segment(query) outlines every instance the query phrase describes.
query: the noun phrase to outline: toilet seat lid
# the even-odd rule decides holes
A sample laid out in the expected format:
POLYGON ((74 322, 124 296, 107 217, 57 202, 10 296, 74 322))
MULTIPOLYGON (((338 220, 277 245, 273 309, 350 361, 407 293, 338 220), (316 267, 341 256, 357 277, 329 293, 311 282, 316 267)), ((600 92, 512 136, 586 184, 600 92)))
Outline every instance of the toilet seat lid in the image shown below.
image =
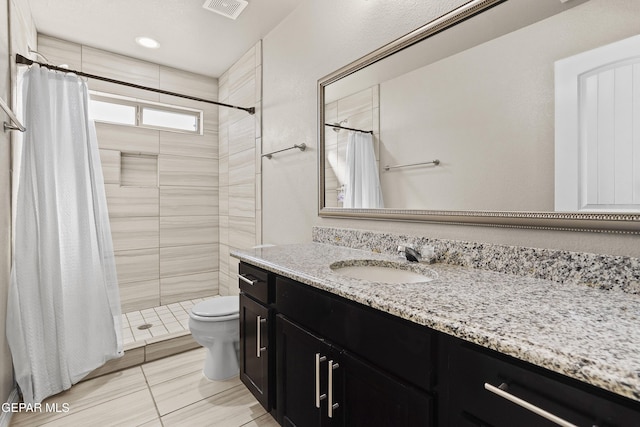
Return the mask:
POLYGON ((212 298, 195 304, 191 310, 193 314, 203 317, 215 317, 226 316, 239 313, 239 298, 236 296, 225 296, 223 297, 212 298))

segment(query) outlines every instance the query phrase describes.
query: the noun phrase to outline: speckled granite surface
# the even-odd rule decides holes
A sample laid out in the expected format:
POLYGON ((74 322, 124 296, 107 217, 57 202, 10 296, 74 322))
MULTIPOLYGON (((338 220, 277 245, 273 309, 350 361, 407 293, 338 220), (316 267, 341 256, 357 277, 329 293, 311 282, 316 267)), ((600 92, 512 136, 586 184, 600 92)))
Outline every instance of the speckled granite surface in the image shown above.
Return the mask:
POLYGON ((640 296, 623 292, 618 289, 605 290, 573 283, 562 283, 536 278, 438 263, 427 266, 437 273, 438 278, 428 283, 400 284, 382 284, 347 278, 332 271, 328 265, 345 260, 364 259, 399 260, 396 256, 319 243, 307 243, 231 252, 236 258, 262 268, 392 314, 520 359, 633 399, 640 401, 640 296))
POLYGON ((640 294, 640 259, 637 258, 524 247, 511 246, 420 237, 391 233, 328 227, 313 227, 313 241, 315 242, 385 253, 394 254, 399 242, 417 248, 430 244, 436 249, 437 262, 549 280, 561 283, 576 283, 604 289, 619 289, 632 294, 640 294))

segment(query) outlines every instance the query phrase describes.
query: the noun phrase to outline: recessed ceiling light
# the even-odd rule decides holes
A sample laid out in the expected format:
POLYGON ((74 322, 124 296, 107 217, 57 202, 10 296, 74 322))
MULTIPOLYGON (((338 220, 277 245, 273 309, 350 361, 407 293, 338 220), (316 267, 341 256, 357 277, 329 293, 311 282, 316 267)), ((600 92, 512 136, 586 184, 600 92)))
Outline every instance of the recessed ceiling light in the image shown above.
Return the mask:
POLYGON ((135 38, 136 43, 144 47, 154 49, 158 48, 161 45, 157 41, 149 37, 141 36, 135 38))

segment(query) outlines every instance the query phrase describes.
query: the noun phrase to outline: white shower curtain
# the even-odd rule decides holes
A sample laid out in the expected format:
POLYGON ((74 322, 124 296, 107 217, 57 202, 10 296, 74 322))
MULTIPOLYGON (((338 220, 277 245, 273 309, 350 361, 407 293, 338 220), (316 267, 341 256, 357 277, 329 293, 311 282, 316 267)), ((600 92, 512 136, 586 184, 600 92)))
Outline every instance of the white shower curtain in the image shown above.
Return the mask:
POLYGON ((373 135, 369 133, 357 132, 350 131, 347 146, 345 182, 345 191, 343 207, 348 208, 383 208, 384 206, 378 171, 378 167, 375 156, 373 144, 373 135))
POLYGON ((88 93, 86 84, 75 75, 58 73, 34 66, 25 73, 22 91, 26 131, 24 135, 16 210, 14 252, 7 310, 7 337, 12 355, 16 378, 25 402, 34 403, 68 388, 108 360, 122 355, 121 318, 119 295, 103 179, 94 124, 88 117, 88 93))

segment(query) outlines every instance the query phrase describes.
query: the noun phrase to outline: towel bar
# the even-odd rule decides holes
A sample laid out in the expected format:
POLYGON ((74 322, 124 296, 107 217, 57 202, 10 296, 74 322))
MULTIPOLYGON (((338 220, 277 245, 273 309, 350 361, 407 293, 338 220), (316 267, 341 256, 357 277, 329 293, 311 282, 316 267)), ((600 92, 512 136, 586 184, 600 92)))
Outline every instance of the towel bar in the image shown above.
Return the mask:
POLYGON ((432 161, 431 161, 415 163, 410 164, 396 165, 392 166, 386 165, 384 168, 385 171, 389 171, 391 169, 409 167, 413 166, 426 165, 432 164, 436 166, 440 164, 440 160, 436 159, 432 161))
POLYGON ((1 97, 0 100, 0 106, 5 112, 8 116, 11 122, 3 122, 3 128, 5 132, 8 130, 18 130, 23 133, 26 129, 17 118, 13 112, 10 108, 1 97))
POLYGON ((275 151, 268 153, 262 155, 262 157, 267 157, 265 158, 271 159, 273 154, 297 148, 301 151, 305 151, 307 147, 305 143, 301 143, 303 144, 295 144, 294 146, 275 151))

